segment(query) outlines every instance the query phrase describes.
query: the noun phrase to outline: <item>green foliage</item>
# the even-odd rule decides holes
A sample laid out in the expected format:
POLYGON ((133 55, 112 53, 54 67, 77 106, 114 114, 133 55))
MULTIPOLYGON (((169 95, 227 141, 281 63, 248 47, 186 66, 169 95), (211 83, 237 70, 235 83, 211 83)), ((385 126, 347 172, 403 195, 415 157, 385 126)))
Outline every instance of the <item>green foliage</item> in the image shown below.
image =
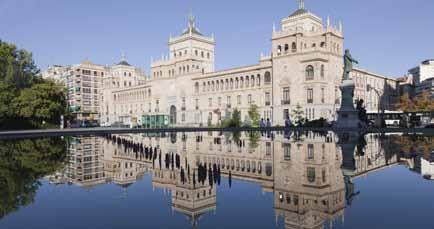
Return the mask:
POLYGON ((248 111, 248 115, 250 120, 252 124, 252 127, 259 127, 260 117, 259 111, 258 110, 258 106, 254 104, 252 104, 249 109, 248 111))
MULTIPOLYGON (((241 119, 241 113, 238 109, 234 109, 234 110, 231 115, 232 116, 227 115, 223 121, 222 122, 222 126, 223 128, 234 127, 241 127, 242 124, 241 119)), ((226 114, 230 114, 227 112, 226 112, 226 114)))
POLYGON ((17 114, 21 117, 34 121, 36 126, 43 121, 50 123, 59 123, 60 119, 60 115, 65 114, 67 105, 65 99, 66 95, 65 95, 62 87, 48 80, 47 82, 35 84, 30 88, 28 88, 21 90, 18 97, 14 100, 14 104, 16 108, 17 114))
POLYGON ((0 40, 0 129, 14 129, 50 127, 54 125, 58 126, 60 115, 67 114, 66 92, 62 86, 56 85, 52 82, 41 79, 39 75, 39 70, 34 63, 32 58, 32 54, 22 49, 18 49, 15 45, 6 43, 0 40), (46 125, 41 125, 43 121, 46 125))
POLYGON ((293 110, 291 115, 292 117, 293 122, 298 126, 302 126, 305 122, 306 121, 304 117, 304 112, 302 108, 299 104, 297 104, 296 109, 293 110))
POLYGON ((38 180, 42 177, 53 173, 61 168, 65 159, 66 151, 66 145, 63 139, 51 138, 49 139, 36 139, 0 141, 0 219, 10 213, 18 210, 21 206, 25 206, 33 202, 36 192, 40 185, 38 180))

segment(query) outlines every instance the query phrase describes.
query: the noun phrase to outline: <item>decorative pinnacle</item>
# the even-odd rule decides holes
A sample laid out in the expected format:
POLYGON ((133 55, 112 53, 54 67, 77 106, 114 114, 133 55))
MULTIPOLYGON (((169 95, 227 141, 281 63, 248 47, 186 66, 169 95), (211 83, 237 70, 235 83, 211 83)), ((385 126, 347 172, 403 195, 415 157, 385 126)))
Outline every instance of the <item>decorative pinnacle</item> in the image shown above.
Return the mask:
POLYGON ((126 55, 124 51, 121 51, 121 61, 126 61, 126 55))
POLYGON ((305 9, 305 5, 304 0, 297 0, 299 4, 299 8, 300 10, 305 9))
POLYGON ((193 15, 192 10, 190 10, 188 19, 189 21, 189 23, 188 24, 190 29, 195 27, 195 17, 193 15))

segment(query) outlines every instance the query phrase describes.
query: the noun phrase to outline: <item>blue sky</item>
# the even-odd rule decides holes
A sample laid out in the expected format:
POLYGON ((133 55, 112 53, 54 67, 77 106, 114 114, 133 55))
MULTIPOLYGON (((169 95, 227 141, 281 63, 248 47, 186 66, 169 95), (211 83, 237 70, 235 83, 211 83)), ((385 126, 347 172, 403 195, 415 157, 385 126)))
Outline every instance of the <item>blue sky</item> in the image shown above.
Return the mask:
MULTIPOLYGON (((216 1, 196 0, 74 0, 0 0, 0 39, 17 44, 21 48, 32 51, 36 62, 41 69, 53 64, 75 64, 86 58, 98 64, 111 64, 119 60, 123 49, 129 62, 149 72, 150 57, 160 58, 162 53, 167 53, 167 42, 169 34, 178 35, 186 26, 188 13, 191 8, 196 17, 198 26, 204 34, 214 34, 217 42, 216 53, 216 68, 221 69, 257 63, 261 52, 269 54, 271 47, 270 37, 273 23, 278 25, 281 19, 297 9, 296 0, 272 0, 268 1, 250 0, 220 0, 216 1)), ((329 15, 336 25, 341 20, 344 26, 345 48, 351 49, 354 57, 360 61, 360 67, 379 73, 391 76, 400 76, 424 59, 434 58, 434 0, 306 0, 306 8, 324 19, 329 15)))

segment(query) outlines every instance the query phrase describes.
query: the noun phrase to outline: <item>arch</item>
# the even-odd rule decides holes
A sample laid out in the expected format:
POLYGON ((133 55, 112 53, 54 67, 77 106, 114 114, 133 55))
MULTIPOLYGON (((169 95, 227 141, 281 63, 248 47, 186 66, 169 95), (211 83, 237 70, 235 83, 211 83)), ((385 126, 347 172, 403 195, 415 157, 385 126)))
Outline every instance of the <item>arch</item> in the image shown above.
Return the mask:
POLYGON ((289 45, 287 44, 285 44, 284 49, 284 50, 286 54, 289 50, 289 45))
POLYGON ((245 86, 247 89, 250 85, 250 81, 249 76, 246 76, 245 85, 245 86))
POLYGON ((283 46, 279 45, 277 47, 277 54, 280 55, 282 51, 282 47, 283 46))
POLYGON ((267 84, 265 85, 270 84, 271 84, 271 74, 268 70, 266 73, 265 71, 264 78, 264 84, 267 84))
POLYGON ((256 79, 257 81, 256 85, 257 83, 257 86, 261 86, 261 76, 262 75, 258 74, 256 79))
POLYGON ((305 74, 306 80, 313 80, 314 78, 314 67, 312 65, 308 65, 305 70, 305 74))
POLYGON ((176 106, 172 105, 170 108, 170 116, 169 121, 170 119, 170 124, 172 125, 176 124, 176 114, 177 116, 176 106))
POLYGON ((296 52, 297 51, 297 47, 296 42, 293 42, 292 45, 292 52, 296 52))
POLYGON ((255 79, 254 75, 251 75, 251 87, 254 87, 255 85, 255 79))

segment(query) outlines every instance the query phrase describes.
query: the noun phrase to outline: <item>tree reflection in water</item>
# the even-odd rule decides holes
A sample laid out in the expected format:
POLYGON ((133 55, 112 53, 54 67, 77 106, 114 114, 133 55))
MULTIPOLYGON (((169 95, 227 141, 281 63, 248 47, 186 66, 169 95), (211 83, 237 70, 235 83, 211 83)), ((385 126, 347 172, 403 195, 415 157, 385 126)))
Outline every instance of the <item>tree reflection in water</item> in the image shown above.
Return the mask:
POLYGON ((7 215, 19 209, 20 207, 25 206, 33 202, 37 189, 42 185, 38 180, 46 175, 51 174, 62 167, 66 153, 66 144, 64 140, 59 138, 46 138, 42 139, 10 140, 4 140, 0 141, 0 219, 7 215))

